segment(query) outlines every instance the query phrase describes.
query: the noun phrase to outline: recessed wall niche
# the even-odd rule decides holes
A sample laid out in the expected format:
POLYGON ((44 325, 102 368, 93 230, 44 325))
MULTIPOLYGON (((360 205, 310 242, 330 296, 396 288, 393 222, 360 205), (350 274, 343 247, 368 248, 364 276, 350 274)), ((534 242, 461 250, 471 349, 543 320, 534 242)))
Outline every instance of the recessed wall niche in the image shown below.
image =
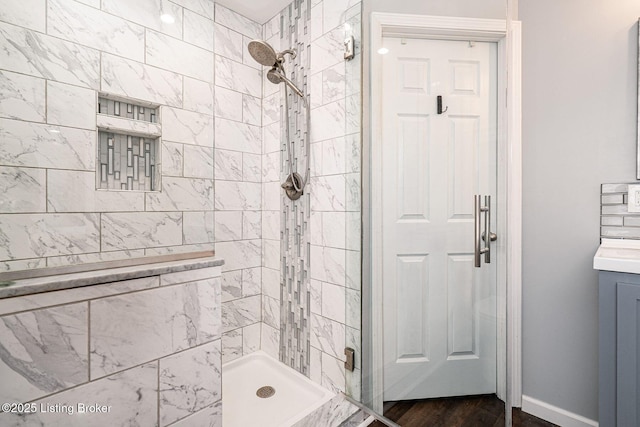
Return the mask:
POLYGON ((142 191, 146 192, 159 191, 161 187, 160 179, 161 175, 160 144, 162 131, 159 114, 160 110, 158 106, 128 99, 110 97, 102 93, 98 100, 97 122, 98 132, 98 144, 96 180, 98 189, 104 190, 127 191, 142 191))

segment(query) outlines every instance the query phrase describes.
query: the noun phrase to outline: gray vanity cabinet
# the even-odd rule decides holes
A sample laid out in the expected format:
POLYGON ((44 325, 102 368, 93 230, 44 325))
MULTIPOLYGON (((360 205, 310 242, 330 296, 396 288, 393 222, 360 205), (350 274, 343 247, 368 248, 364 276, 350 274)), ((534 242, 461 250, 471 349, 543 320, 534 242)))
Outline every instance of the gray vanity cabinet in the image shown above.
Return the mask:
POLYGON ((634 274, 601 271, 599 278, 599 427, 640 427, 640 395, 638 391, 640 384, 640 352, 638 347, 640 330, 640 275, 634 274))

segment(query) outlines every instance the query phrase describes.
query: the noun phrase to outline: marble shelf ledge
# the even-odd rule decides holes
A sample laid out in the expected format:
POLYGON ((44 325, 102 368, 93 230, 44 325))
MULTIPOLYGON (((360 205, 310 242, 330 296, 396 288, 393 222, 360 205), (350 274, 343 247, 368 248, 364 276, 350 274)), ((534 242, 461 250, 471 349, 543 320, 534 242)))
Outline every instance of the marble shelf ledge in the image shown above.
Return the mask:
POLYGON ((220 266, 224 265, 224 260, 212 256, 206 257, 151 263, 125 267, 103 268, 88 271, 9 281, 0 281, 0 299, 81 287, 165 274, 220 266))

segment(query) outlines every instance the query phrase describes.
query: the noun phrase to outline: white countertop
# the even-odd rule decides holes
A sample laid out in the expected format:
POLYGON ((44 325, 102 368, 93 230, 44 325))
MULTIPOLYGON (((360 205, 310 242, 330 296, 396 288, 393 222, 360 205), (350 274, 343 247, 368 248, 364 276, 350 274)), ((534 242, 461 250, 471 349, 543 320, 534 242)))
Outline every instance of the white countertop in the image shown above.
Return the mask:
POLYGON ((596 270, 608 271, 625 273, 640 274, 640 240, 618 239, 603 239, 594 257, 593 266, 596 270))

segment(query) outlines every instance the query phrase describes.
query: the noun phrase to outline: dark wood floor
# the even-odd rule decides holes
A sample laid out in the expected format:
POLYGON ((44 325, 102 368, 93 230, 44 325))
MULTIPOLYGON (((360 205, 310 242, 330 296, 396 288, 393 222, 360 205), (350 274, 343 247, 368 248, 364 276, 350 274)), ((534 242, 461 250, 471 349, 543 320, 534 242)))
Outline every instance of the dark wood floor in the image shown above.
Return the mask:
MULTIPOLYGON (((409 401, 391 402, 385 404, 384 416, 403 427, 504 427, 504 403, 494 395, 476 396, 409 401)), ((517 408, 513 410, 513 426, 522 427, 558 427, 553 424, 523 412, 517 408)), ((385 427, 382 423, 376 421, 371 427, 385 427)))

